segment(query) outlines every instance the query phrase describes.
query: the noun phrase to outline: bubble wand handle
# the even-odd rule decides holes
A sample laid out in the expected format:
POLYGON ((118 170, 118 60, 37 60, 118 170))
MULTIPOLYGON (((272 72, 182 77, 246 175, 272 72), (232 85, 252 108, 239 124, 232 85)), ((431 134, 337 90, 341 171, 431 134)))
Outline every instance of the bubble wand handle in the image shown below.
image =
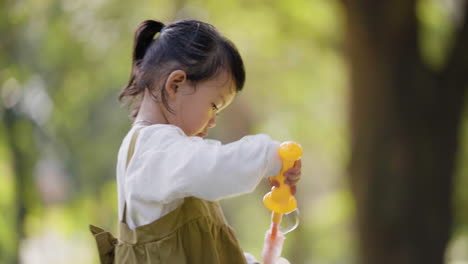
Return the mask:
POLYGON ((288 141, 281 144, 278 151, 282 162, 282 168, 278 174, 270 179, 277 182, 278 186, 272 187, 272 190, 264 196, 263 201, 266 208, 272 211, 272 220, 271 227, 267 232, 263 252, 263 264, 274 264, 276 260, 281 254, 282 246, 284 239, 283 234, 277 232, 282 219, 283 214, 293 212, 297 207, 297 202, 294 196, 293 196, 289 185, 285 183, 286 178, 283 176, 284 172, 293 167, 295 162, 301 158, 302 154, 302 149, 300 145, 292 141, 288 141))

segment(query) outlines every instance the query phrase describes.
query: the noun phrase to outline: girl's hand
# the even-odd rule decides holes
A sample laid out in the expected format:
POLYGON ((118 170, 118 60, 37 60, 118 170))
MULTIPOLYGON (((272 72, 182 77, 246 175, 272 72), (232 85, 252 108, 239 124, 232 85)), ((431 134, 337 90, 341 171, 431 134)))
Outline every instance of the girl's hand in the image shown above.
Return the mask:
MULTIPOLYGON (((299 180, 300 180, 301 176, 301 161, 300 159, 295 162, 293 167, 284 172, 283 176, 286 178, 285 183, 291 186, 291 194, 294 195, 296 194, 296 185, 299 180)), ((271 177, 269 178, 270 184, 270 185, 275 187, 279 187, 279 183, 275 180, 274 179, 273 181, 271 177)))

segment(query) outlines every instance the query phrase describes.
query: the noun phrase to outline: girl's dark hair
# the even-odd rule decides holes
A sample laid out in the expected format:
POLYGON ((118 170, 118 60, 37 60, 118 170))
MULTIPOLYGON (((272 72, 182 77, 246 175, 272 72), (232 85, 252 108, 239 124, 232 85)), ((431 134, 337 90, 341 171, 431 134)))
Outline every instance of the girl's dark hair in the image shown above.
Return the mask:
POLYGON ((160 81, 168 76, 170 72, 178 69, 186 71, 188 81, 196 83, 213 77, 220 72, 225 71, 230 74, 235 83, 237 92, 242 90, 245 80, 245 72, 242 59, 234 44, 222 35, 210 24, 194 20, 182 20, 171 23, 166 26, 162 22, 151 20, 146 20, 139 24, 135 32, 132 68, 128 84, 119 95, 119 101, 129 101, 134 103, 133 118, 138 114, 141 99, 144 91, 147 87, 154 98, 161 101, 167 109, 172 112, 168 104, 166 91, 162 88, 165 83, 160 81))

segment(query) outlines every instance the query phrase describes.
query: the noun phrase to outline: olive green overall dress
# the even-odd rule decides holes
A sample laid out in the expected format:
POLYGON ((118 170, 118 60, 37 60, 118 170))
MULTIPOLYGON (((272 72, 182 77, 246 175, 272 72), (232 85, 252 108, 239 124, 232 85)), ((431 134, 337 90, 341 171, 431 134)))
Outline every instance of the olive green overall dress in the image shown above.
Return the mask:
MULTIPOLYGON (((120 235, 119 239, 114 238, 111 233, 107 232, 100 228, 90 225, 91 231, 96 238, 101 264, 144 264, 148 263, 157 264, 246 264, 245 258, 233 231, 226 221, 218 203, 205 200, 194 197, 187 197, 181 206, 159 219, 146 225, 140 226, 132 231, 125 222, 126 206, 124 206, 123 218, 120 223, 119 230, 120 235)), ((132 156, 139 130, 136 130, 132 138, 127 157, 127 166, 132 156)))

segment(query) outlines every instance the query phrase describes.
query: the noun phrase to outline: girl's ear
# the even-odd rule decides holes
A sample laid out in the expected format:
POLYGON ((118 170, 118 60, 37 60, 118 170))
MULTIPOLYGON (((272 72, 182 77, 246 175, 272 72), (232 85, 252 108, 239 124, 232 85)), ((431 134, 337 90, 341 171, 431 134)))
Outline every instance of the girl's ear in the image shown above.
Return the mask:
POLYGON ((164 88, 167 93, 169 99, 173 98, 179 90, 179 89, 187 80, 187 76, 184 70, 176 70, 172 72, 171 72, 168 77, 165 84, 164 88))

